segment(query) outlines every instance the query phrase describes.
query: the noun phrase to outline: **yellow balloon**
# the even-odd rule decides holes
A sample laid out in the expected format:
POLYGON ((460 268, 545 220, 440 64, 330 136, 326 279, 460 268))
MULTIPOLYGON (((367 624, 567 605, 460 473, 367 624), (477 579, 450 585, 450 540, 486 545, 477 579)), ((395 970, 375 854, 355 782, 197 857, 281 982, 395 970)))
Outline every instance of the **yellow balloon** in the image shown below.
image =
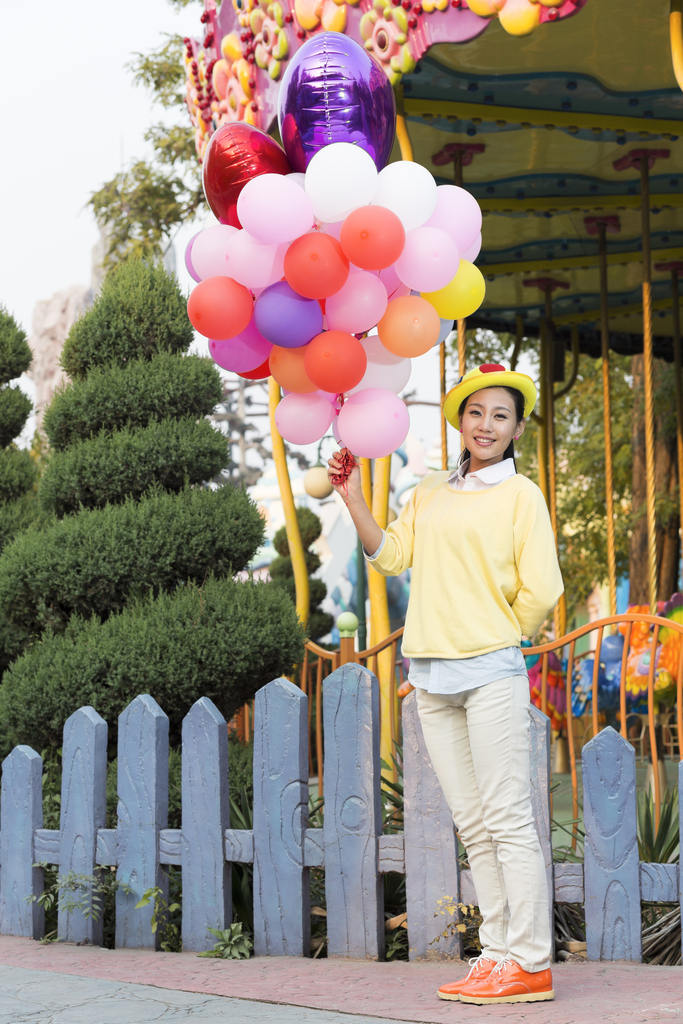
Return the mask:
POLYGON ((461 258, 458 271, 454 278, 442 289, 429 293, 421 293, 423 298, 430 302, 434 307, 440 318, 453 320, 466 318, 476 311, 481 305, 485 296, 485 280, 480 270, 473 264, 461 258))

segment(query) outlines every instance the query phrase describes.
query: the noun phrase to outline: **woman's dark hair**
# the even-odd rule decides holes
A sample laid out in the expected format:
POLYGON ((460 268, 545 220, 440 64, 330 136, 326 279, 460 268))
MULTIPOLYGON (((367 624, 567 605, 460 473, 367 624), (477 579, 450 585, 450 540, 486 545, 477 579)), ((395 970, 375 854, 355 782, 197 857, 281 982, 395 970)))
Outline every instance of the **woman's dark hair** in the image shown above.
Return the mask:
MULTIPOLYGON (((524 418, 525 399, 521 392, 517 389, 503 385, 491 385, 501 387, 509 393, 513 399, 515 409, 517 424, 524 418)), ((515 463, 515 471, 516 469, 516 463, 514 451, 514 442, 512 439, 504 454, 503 459, 512 458, 515 463)), ((458 467, 462 464, 471 457, 468 448, 463 448, 458 463, 458 467)), ((469 399, 473 395, 468 395, 461 404, 458 411, 458 416, 460 421, 464 413, 469 399)))

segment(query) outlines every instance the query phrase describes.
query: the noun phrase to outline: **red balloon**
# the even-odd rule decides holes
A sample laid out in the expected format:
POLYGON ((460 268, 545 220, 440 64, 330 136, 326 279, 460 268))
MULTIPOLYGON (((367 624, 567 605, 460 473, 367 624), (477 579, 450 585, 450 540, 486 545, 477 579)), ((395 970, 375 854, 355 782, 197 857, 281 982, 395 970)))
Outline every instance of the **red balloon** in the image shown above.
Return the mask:
POLYGON ((302 296, 313 299, 324 299, 336 293, 345 283, 349 274, 349 263, 338 241, 331 235, 315 232, 301 236, 293 241, 288 248, 284 260, 284 271, 286 280, 292 289, 302 296))
POLYGON ((367 366, 367 355, 361 343, 351 334, 341 331, 331 330, 318 335, 305 347, 304 365, 307 375, 318 389, 331 393, 345 392, 356 386, 363 379, 367 366))
POLYGON ((402 222, 392 211, 383 207, 370 205, 357 209, 347 216, 341 228, 340 241, 344 253, 353 264, 366 270, 380 270, 391 266, 402 254, 405 243, 405 232, 402 222))
POLYGON ((215 276, 200 282, 191 293, 188 302, 188 316, 194 328, 205 337, 217 340, 226 340, 242 332, 250 322, 253 310, 253 297, 248 289, 230 278, 221 276, 215 276))
POLYGON ((267 173, 291 174, 291 168, 284 152, 274 139, 261 130, 244 122, 232 122, 222 126, 212 135, 207 147, 203 164, 203 185, 208 204, 215 215, 221 222, 240 228, 241 224, 237 216, 236 205, 239 194, 248 181, 257 176, 267 173))
POLYGON ((250 380, 260 380, 268 378, 271 374, 270 373, 269 358, 266 358, 260 366, 253 370, 240 373, 238 376, 250 380))

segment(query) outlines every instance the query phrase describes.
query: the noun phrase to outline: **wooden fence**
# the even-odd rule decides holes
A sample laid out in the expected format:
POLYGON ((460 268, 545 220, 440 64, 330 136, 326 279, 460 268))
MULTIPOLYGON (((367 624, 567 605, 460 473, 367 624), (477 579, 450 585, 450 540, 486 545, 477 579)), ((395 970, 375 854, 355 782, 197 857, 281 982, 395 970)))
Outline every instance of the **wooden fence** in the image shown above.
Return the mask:
MULTIPOLYGON (((40 939, 45 926, 40 904, 28 900, 43 890, 43 864, 59 865, 60 872, 93 875, 102 867, 116 865, 118 879, 130 888, 116 893, 116 947, 155 949, 159 938, 151 931, 152 906, 134 909, 145 889, 166 884, 164 864, 182 867, 182 941, 185 950, 205 951, 214 944, 207 928, 226 928, 231 918, 230 866, 234 863, 253 863, 255 955, 304 956, 309 954, 310 921, 309 877, 311 868, 324 868, 329 956, 380 960, 384 946, 383 872, 406 873, 408 946, 412 960, 453 958, 462 954, 457 912, 441 915, 440 899, 477 903, 470 870, 460 870, 453 822, 426 752, 413 693, 402 704, 405 802, 403 834, 382 834, 379 742, 379 689, 376 677, 364 667, 351 662, 335 670, 321 687, 326 791, 323 829, 308 827, 308 697, 288 679, 275 680, 257 692, 254 709, 254 830, 231 829, 229 814, 228 735, 225 720, 208 698, 197 701, 184 720, 182 734, 182 828, 168 829, 168 717, 150 696, 138 696, 120 716, 118 736, 118 828, 105 829, 107 723, 90 707, 77 710, 65 724, 60 830, 42 829, 41 757, 28 746, 17 746, 3 763, 0 814, 0 933, 40 939)), ((677 902, 682 899, 679 865, 639 864, 636 837, 635 751, 631 745, 611 728, 601 731, 583 750, 585 865, 552 863, 550 820, 550 721, 535 707, 532 711, 531 748, 533 806, 552 900, 586 904, 588 959, 641 959, 640 901, 677 902)), ((102 921, 59 907, 58 935, 65 941, 102 943, 102 921)), ((683 768, 678 784, 683 813, 683 768)))

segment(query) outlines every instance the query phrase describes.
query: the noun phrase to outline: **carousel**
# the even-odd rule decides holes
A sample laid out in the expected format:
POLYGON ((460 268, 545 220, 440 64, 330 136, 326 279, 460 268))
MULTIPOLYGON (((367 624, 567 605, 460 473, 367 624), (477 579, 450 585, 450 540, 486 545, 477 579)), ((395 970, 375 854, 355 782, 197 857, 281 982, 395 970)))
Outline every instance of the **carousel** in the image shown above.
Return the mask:
MULTIPOLYGON (((654 798, 658 816, 664 784, 657 764, 665 752, 678 759, 683 728, 683 602, 659 603, 655 462, 655 359, 675 364, 678 480, 683 480, 683 401, 678 278, 683 269, 683 33, 682 0, 387 0, 225 0, 205 0, 202 37, 185 40, 187 101, 200 161, 221 126, 242 121, 279 139, 277 113, 280 88, 296 53, 318 34, 341 33, 358 43, 385 73, 396 101, 396 134, 389 162, 412 161, 427 169, 439 184, 455 184, 471 193, 483 213, 480 252, 468 255, 486 279, 485 301, 469 317, 453 317, 451 338, 460 375, 468 369, 468 332, 485 329, 513 339, 511 363, 516 366, 524 339, 535 339, 541 397, 536 412, 539 481, 557 534, 555 406, 575 383, 581 353, 601 359, 610 616, 569 633, 565 606, 556 608, 552 640, 527 650, 534 699, 551 717, 556 734, 567 742, 575 803, 578 808, 577 759, 581 743, 575 719, 588 716, 593 736, 606 722, 600 711, 612 692, 613 723, 625 738, 638 699, 653 771, 654 798), (647 606, 618 615, 611 424, 610 357, 642 355, 647 542, 647 606), (663 735, 657 707, 664 692, 672 709, 663 735), (591 650, 579 656, 576 644, 592 632, 591 650)), ((355 622, 341 622, 341 648, 333 653, 309 642, 306 663, 299 668, 301 685, 319 699, 324 675, 346 661, 359 661, 377 672, 382 696, 382 757, 390 764, 399 733, 400 632, 390 633, 385 579, 369 567, 370 629, 367 649, 354 649, 355 622)), ((299 616, 307 621, 308 582, 282 438, 275 423, 281 385, 269 377, 273 449, 294 568, 299 616)), ((361 459, 365 492, 379 525, 388 524, 390 456, 361 459)), ((441 394, 446 389, 447 340, 440 340, 441 394)), ((442 419, 442 467, 449 468, 446 428, 442 419)), ((319 755, 323 738, 312 721, 319 755)), ((359 613, 364 618, 365 594, 359 593, 359 613)))

